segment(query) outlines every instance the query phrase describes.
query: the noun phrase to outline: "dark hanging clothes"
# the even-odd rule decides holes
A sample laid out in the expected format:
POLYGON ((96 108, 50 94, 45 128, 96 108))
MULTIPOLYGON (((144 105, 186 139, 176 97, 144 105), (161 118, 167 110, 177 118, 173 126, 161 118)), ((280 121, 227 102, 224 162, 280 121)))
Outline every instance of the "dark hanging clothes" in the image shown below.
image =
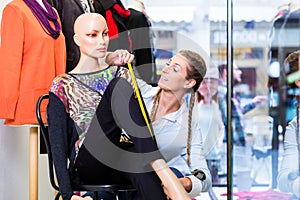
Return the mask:
MULTIPOLYGON (((80 1, 81 0, 47 0, 57 11, 59 15, 61 21, 62 27, 62 31, 65 37, 66 47, 67 58, 66 63, 66 72, 68 72, 75 68, 78 62, 80 57, 80 53, 79 48, 75 43, 73 39, 74 32, 73 27, 75 21, 78 16, 84 13, 84 10, 80 1)), ((91 12, 94 12, 94 7, 89 2, 89 5, 91 12)))
POLYGON ((130 35, 132 40, 132 44, 133 52, 136 58, 136 62, 135 64, 140 75, 143 80, 148 83, 156 83, 156 70, 155 59, 153 51, 153 36, 151 30, 151 24, 147 18, 144 13, 131 8, 129 8, 131 14, 127 22, 126 26, 130 31, 130 35))
POLYGON ((117 9, 113 8, 115 4, 119 5, 120 7, 124 9, 124 5, 117 3, 113 0, 95 0, 94 5, 96 12, 101 14, 106 20, 109 30, 110 41, 109 44, 108 51, 114 51, 118 49, 125 49, 131 52, 131 41, 129 35, 129 33, 125 24, 125 20, 131 16, 124 16, 126 17, 122 17, 122 15, 118 13, 117 9), (117 33, 111 35, 112 33, 110 32, 115 32, 114 28, 117 28, 117 33))
MULTIPOLYGON (((150 25, 145 15, 141 12, 132 9, 126 10, 120 0, 94 0, 93 6, 89 3, 91 11, 103 15, 107 22, 109 27, 114 27, 117 31, 117 35, 110 37, 110 41, 108 51, 114 51, 118 49, 125 49, 135 54, 135 65, 141 77, 145 82, 150 83, 156 82, 156 68, 152 45, 152 40, 150 32, 150 25)), ((81 0, 46 0, 58 11, 62 26, 62 31, 65 36, 67 57, 66 66, 66 72, 73 70, 79 61, 80 55, 79 47, 75 43, 73 39, 74 32, 73 27, 75 21, 78 16, 84 13, 84 10, 80 1, 81 0)), ((110 30, 111 33, 114 30, 110 30)))
POLYGON ((133 9, 129 8, 130 16, 126 17, 122 17, 117 11, 117 10, 113 8, 115 4, 119 4, 121 8, 125 8, 120 1, 108 0, 94 0, 94 7, 96 11, 104 16, 107 21, 109 27, 110 27, 109 20, 107 14, 107 10, 111 11, 113 19, 117 25, 118 31, 118 37, 111 37, 109 46, 108 51, 113 51, 117 49, 126 49, 131 52, 135 55, 135 61, 134 66, 136 66, 139 74, 144 81, 148 83, 156 83, 156 71, 155 58, 153 53, 152 36, 150 29, 151 25, 148 19, 143 13, 133 9))

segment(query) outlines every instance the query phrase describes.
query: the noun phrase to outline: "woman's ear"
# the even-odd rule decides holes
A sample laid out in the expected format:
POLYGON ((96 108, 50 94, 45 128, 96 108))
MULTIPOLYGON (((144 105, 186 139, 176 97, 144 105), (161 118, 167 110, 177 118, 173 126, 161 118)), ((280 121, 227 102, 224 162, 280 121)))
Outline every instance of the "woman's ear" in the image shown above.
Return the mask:
POLYGON ((79 35, 75 34, 74 33, 73 39, 76 45, 79 46, 80 46, 80 42, 79 35))
POLYGON ((184 88, 191 88, 196 84, 196 80, 192 79, 188 80, 186 80, 186 82, 184 86, 184 88))

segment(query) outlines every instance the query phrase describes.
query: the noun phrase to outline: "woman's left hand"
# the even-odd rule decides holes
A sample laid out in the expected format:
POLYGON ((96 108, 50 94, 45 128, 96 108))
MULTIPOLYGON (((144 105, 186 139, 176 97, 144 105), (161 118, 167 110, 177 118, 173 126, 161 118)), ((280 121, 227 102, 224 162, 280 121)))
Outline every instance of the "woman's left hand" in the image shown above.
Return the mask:
POLYGON ((114 65, 118 66, 123 65, 129 62, 130 64, 134 59, 134 55, 130 53, 127 50, 119 49, 113 52, 108 53, 106 57, 106 63, 109 65, 114 65))

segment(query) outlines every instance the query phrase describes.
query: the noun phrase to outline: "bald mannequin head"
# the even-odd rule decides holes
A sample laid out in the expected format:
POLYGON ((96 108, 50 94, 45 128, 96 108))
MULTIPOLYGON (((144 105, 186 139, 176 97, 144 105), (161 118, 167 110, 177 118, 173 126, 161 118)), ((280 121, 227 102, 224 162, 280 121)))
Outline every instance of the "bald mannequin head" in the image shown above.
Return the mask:
POLYGON ((105 20, 103 16, 97 13, 84 13, 77 18, 74 24, 74 39, 75 43, 79 46, 81 53, 81 54, 86 55, 92 57, 103 57, 103 53, 106 53, 108 45, 109 40, 108 33, 108 28, 105 20))
POLYGON ((76 34, 80 32, 80 30, 83 30, 87 28, 92 25, 94 24, 92 23, 98 23, 105 24, 105 26, 107 26, 106 23, 105 18, 101 15, 97 13, 86 13, 82 14, 78 17, 77 18, 74 23, 74 33, 76 34))

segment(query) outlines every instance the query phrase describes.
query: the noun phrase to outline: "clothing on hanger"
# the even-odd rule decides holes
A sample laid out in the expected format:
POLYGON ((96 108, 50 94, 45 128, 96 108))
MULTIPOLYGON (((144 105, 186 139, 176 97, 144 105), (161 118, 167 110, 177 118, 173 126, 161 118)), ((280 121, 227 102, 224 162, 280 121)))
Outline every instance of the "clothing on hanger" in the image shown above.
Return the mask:
POLYGON ((82 5, 82 7, 85 13, 90 13, 90 8, 89 4, 87 0, 80 0, 82 5))
MULTIPOLYGON (((0 69, 0 84, 1 88, 0 99, 0 118, 5 120, 5 124, 10 125, 14 125, 37 124, 35 109, 37 99, 43 94, 48 93, 52 80, 59 74, 64 73, 65 69, 65 44, 64 35, 60 32, 59 36, 55 39, 48 34, 41 25, 39 21, 32 11, 23 0, 14 0, 6 5, 3 11, 1 25, 0 69)), ((42 110, 42 115, 44 115, 46 109, 43 105, 42 110)), ((54 23, 48 22, 52 25, 54 23)))

